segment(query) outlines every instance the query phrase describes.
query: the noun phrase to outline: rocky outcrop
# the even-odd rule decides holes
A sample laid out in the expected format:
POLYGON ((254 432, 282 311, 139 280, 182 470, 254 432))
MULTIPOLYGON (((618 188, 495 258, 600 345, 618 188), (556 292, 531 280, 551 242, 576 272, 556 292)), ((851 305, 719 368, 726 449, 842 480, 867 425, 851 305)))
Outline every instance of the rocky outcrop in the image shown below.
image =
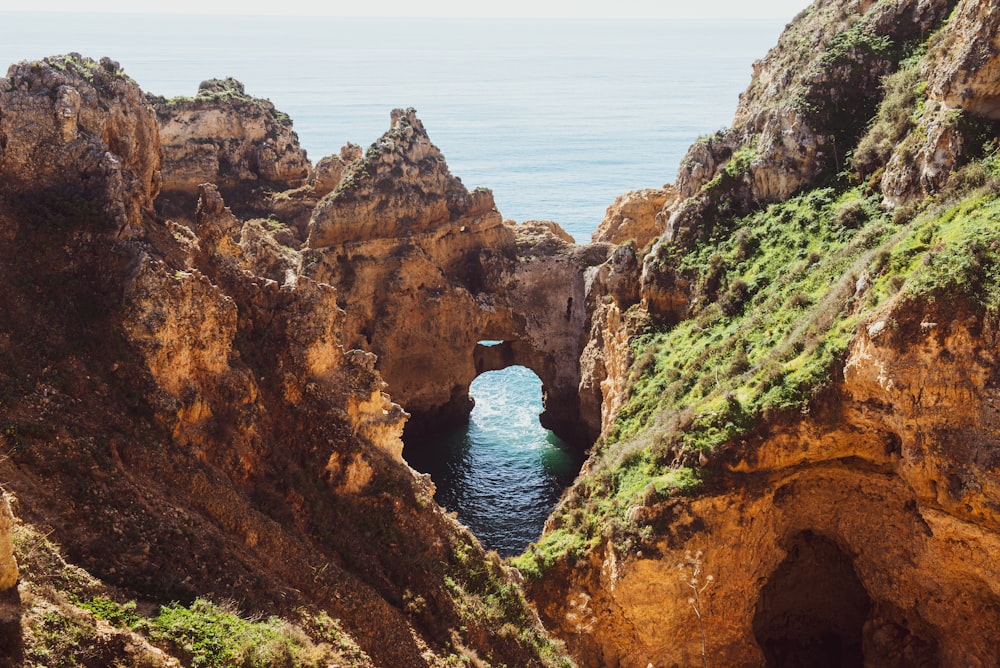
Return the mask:
POLYGON ((275 218, 293 227, 297 233, 297 239, 305 240, 308 236, 308 225, 316 206, 321 199, 336 189, 348 167, 353 163, 361 159, 363 153, 360 146, 348 142, 341 150, 339 154, 322 158, 310 171, 305 184, 297 188, 271 194, 270 206, 275 218))
MULTIPOLYGON (((644 261, 643 297, 652 314, 669 322, 683 316, 685 281, 669 260, 671 246, 685 246, 711 238, 718 221, 745 214, 768 202, 780 201, 828 175, 848 168, 848 157, 876 113, 883 78, 896 70, 900 59, 925 40, 948 15, 955 0, 879 2, 846 2, 837 0, 815 3, 795 18, 766 57, 754 64, 752 83, 742 95, 731 127, 695 142, 681 162, 674 187, 678 196, 659 213, 665 231, 644 261)), ((890 203, 921 191, 920 179, 939 185, 955 163, 945 153, 958 147, 947 120, 929 117, 930 140, 895 159, 901 167, 887 170, 883 184, 899 196, 886 196, 890 203), (914 183, 905 168, 914 160, 924 165, 914 183)))
POLYGON ((1000 120, 1000 28, 1000 19, 993 4, 987 0, 963 0, 958 6, 931 55, 933 68, 928 78, 930 96, 944 103, 948 107, 965 109, 977 115, 1000 120))
MULTIPOLYGON (((934 237, 921 264, 874 268, 899 251, 899 236, 860 258, 840 279, 842 297, 827 299, 830 311, 851 316, 845 353, 831 356, 829 371, 802 402, 764 410, 743 423, 748 397, 718 381, 727 375, 746 380, 776 363, 772 356, 750 365, 737 335, 710 353, 715 323, 730 323, 722 338, 756 318, 755 312, 731 318, 731 305, 710 296, 723 264, 747 281, 762 279, 747 254, 757 229, 740 227, 741 220, 765 225, 838 193, 864 191, 867 202, 851 201, 824 213, 849 236, 877 200, 856 183, 825 186, 750 219, 743 214, 764 202, 785 198, 837 169, 862 135, 895 114, 901 122, 883 135, 861 175, 888 206, 908 205, 909 213, 881 223, 903 225, 925 201, 946 202, 915 219, 929 229, 996 201, 991 160, 977 161, 999 136, 990 115, 994 18, 982 2, 819 2, 799 16, 755 73, 732 128, 692 146, 678 176, 679 203, 673 204, 664 234, 642 261, 639 307, 625 308, 635 296, 608 298, 596 309, 585 359, 602 375, 604 434, 578 481, 549 520, 542 541, 524 560, 530 596, 582 666, 805 665, 967 666, 997 664, 998 571, 990 557, 999 545, 997 454, 995 298, 982 274, 969 275, 966 301, 952 285, 933 293, 915 288, 887 298, 923 267, 937 266, 946 247, 958 266, 994 267, 966 226, 934 237), (690 358, 725 350, 733 364, 686 376, 676 358, 657 349, 678 341, 691 346, 690 358), (908 89, 876 113, 878 78, 912 53, 907 75, 892 82, 908 89), (683 382, 705 389, 702 407, 696 394, 669 406, 657 394, 683 382), (700 419, 730 432, 719 446, 699 444, 700 419), (617 425, 614 418, 631 392, 649 403, 632 402, 617 425), (657 343, 645 348, 628 336, 644 331, 657 343), (642 428, 634 414, 648 406, 658 407, 642 428), (701 482, 688 486, 670 478, 692 472, 701 482), (655 338, 660 331, 685 332, 684 336, 655 338), (872 284, 894 286, 876 297, 872 284)), ((800 338, 783 373, 793 371, 809 354, 800 338)), ((762 280, 780 284, 797 265, 790 264, 762 280)), ((780 309, 800 308, 804 295, 793 294, 780 309)), ((820 322, 804 314, 795 325, 804 331, 820 322)), ((822 258, 816 253, 797 266, 805 272, 822 258)), ((767 300, 750 298, 746 308, 771 308, 767 300)), ((609 285, 594 294, 615 294, 609 285)))
MULTIPOLYGON (((587 322, 591 315, 589 306, 595 300, 593 275, 609 258, 611 248, 605 244, 575 245, 566 233, 553 222, 529 221, 516 227, 516 241, 513 255, 493 256, 485 266, 484 288, 492 295, 496 312, 482 338, 504 340, 509 357, 505 364, 519 364, 532 368, 542 381, 545 410, 541 417, 542 424, 571 442, 582 444, 592 442, 599 430, 597 423, 598 407, 582 398, 580 386, 584 379, 581 370, 581 356, 586 342, 587 322)), ((500 368, 482 366, 477 372, 500 368)))
POLYGON ((161 177, 157 122, 139 87, 121 69, 118 63, 106 58, 98 62, 73 54, 11 66, 5 79, 0 79, 0 178, 7 190, 31 194, 36 198, 69 200, 75 198, 79 204, 98 202, 119 236, 138 234, 144 217, 151 212, 151 202, 160 190, 161 177))
POLYGON ((894 207, 925 198, 945 187, 949 179, 962 165, 982 150, 983 137, 991 134, 990 129, 1000 117, 1000 89, 997 84, 1000 74, 1000 44, 997 37, 997 16, 988 2, 960 2, 947 24, 937 33, 921 66, 921 74, 926 84, 926 99, 919 110, 914 110, 913 128, 896 146, 885 167, 880 185, 886 205, 894 207))
POLYGON ((166 193, 177 192, 196 195, 199 184, 212 183, 225 189, 250 182, 265 184, 276 190, 283 190, 303 185, 311 166, 287 115, 278 112, 269 101, 246 95, 243 84, 231 78, 221 80, 213 79, 202 82, 195 98, 149 98, 157 113, 166 176, 162 187, 166 193))
POLYGON ((644 247, 662 234, 665 228, 665 221, 661 213, 668 201, 677 199, 671 186, 659 189, 647 189, 636 191, 630 191, 618 197, 612 205, 608 207, 605 217, 592 235, 592 242, 619 244, 632 239, 640 249, 644 247))
POLYGON ((956 169, 965 154, 967 140, 960 127, 960 114, 933 101, 928 101, 917 123, 917 127, 896 146, 887 163, 880 184, 884 201, 888 206, 897 207, 909 201, 918 201, 941 189, 956 169))
POLYGON ((15 586, 18 580, 18 566, 15 558, 12 538, 15 520, 11 507, 9 496, 5 493, 0 503, 0 592, 6 592, 15 586))
MULTIPOLYGON (((358 665, 441 666, 449 655, 488 656, 509 665, 554 665, 559 654, 517 592, 512 575, 432 500, 432 486, 402 462, 400 436, 406 413, 389 399, 373 355, 353 345, 337 287, 302 275, 303 253, 287 244, 289 229, 266 221, 242 221, 226 207, 220 186, 198 187, 198 206, 178 221, 149 216, 158 185, 159 150, 155 117, 135 85, 108 62, 51 59, 15 67, 0 88, 0 182, 0 370, 3 480, 19 502, 19 515, 27 524, 43 523, 74 566, 100 578, 102 587, 77 585, 79 578, 58 574, 47 581, 44 600, 59 600, 42 615, 36 594, 14 605, 29 624, 59 624, 81 637, 94 628, 93 615, 78 610, 113 584, 116 598, 142 599, 141 615, 171 601, 239 600, 242 614, 292 618, 313 642, 342 637, 359 652, 358 665), (57 122, 58 100, 70 100, 69 88, 80 92, 79 134, 57 122), (75 615, 89 615, 88 625, 77 624, 75 615)), ((11 635, 27 660, 45 655, 40 634, 11 635)), ((107 649, 94 660, 113 663, 130 652, 107 649)), ((4 611, 0 641, 6 647, 10 625, 4 611)), ((54 555, 33 570, 66 565, 54 555)), ((108 632, 103 637, 129 643, 128 634, 108 632)), ((149 665, 176 663, 161 656, 149 665)))
POLYGON ((392 113, 392 128, 344 173, 339 186, 319 202, 312 216, 304 273, 338 288, 338 302, 345 312, 346 345, 375 353, 378 368, 398 402, 413 416, 408 427, 412 433, 465 421, 472 406, 467 390, 477 374, 515 364, 531 367, 542 380, 546 409, 542 421, 570 440, 583 442, 597 434, 595 419, 580 427, 580 355, 585 342, 589 269, 606 261, 610 249, 602 243, 591 247, 574 246, 570 237, 554 223, 504 224, 488 190, 468 191, 450 171, 412 109, 392 113), (485 339, 504 342, 493 350, 477 344, 485 339))
POLYGON ((425 234, 463 218, 475 226, 482 217, 499 223, 491 193, 485 189, 468 192, 459 179, 451 175, 440 152, 430 141, 413 109, 393 111, 390 130, 367 150, 363 158, 352 164, 333 193, 317 205, 310 223, 309 246, 315 248, 386 238, 400 238, 408 234, 425 234))
POLYGON ((705 656, 711 665, 755 665, 820 657, 832 652, 874 665, 990 665, 999 659, 993 639, 1000 620, 996 611, 998 569, 991 556, 1000 544, 994 438, 997 422, 993 387, 995 322, 957 306, 913 310, 913 303, 897 304, 863 327, 846 360, 843 385, 826 399, 821 414, 769 426, 750 436, 728 462, 715 490, 692 499, 676 498, 633 508, 632 520, 642 527, 656 527, 655 537, 637 549, 623 550, 610 541, 572 570, 552 577, 562 585, 536 594, 546 620, 577 640, 581 665, 699 665, 705 656))

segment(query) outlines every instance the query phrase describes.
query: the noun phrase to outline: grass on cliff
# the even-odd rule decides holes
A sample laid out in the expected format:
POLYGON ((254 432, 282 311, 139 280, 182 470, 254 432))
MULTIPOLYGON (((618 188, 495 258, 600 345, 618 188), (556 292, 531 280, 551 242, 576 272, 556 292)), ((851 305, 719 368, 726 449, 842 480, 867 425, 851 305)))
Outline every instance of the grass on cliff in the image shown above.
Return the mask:
POLYGON ((958 299, 996 314, 1000 300, 1000 159, 995 152, 953 174, 951 188, 914 217, 882 211, 878 196, 865 185, 842 184, 814 189, 736 221, 686 252, 676 251, 671 261, 693 280, 694 295, 689 318, 672 327, 651 327, 634 341, 628 397, 608 438, 594 449, 590 474, 575 488, 553 514, 554 527, 514 563, 528 576, 538 576, 563 556, 581 555, 611 537, 625 551, 654 536, 641 511, 673 496, 693 493, 703 486, 712 469, 704 465, 743 440, 759 423, 783 414, 810 411, 812 399, 835 379, 858 324, 893 298, 926 304, 941 299, 958 299))
POLYGON ((338 622, 322 612, 299 611, 293 623, 276 617, 248 618, 230 604, 219 604, 200 598, 188 605, 173 603, 165 606, 141 605, 114 592, 84 570, 66 562, 58 546, 31 526, 17 523, 12 537, 20 570, 20 642, 12 651, 27 666, 137 665, 161 665, 164 658, 155 656, 156 647, 194 667, 324 668, 330 665, 371 666, 371 661, 341 629, 338 622))

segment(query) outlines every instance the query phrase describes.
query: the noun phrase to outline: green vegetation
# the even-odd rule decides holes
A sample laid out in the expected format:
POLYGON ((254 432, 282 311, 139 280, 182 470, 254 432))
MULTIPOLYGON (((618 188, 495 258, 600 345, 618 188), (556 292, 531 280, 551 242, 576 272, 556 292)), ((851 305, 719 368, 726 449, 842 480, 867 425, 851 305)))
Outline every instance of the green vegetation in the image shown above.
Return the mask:
POLYGON ((193 667, 212 667, 239 666, 244 668, 261 667, 326 666, 334 657, 330 655, 330 648, 317 646, 302 631, 275 617, 259 621, 251 621, 239 616, 234 606, 224 606, 202 599, 197 599, 188 607, 176 603, 163 607, 151 623, 153 639, 172 641, 193 667))
MULTIPOLYGON (((542 665, 570 667, 572 663, 566 656, 562 644, 547 638, 537 625, 531 608, 525 599, 523 591, 510 576, 507 567, 495 552, 488 552, 485 559, 477 556, 478 548, 471 543, 471 538, 464 537, 452 550, 452 565, 456 578, 446 574, 445 581, 449 593, 458 606, 461 618, 465 620, 474 620, 482 632, 490 633, 529 648, 542 660, 542 665)), ((457 635, 453 640, 457 645, 459 639, 457 635)), ((491 663, 492 657, 484 657, 491 663)))
POLYGON ((670 432, 662 422, 664 414, 679 414, 681 441, 668 445, 672 459, 681 451, 709 452, 748 428, 767 410, 798 408, 829 378, 830 368, 849 343, 852 321, 850 314, 855 287, 873 253, 895 230, 889 218, 879 211, 874 197, 861 187, 839 190, 830 186, 804 194, 737 221, 733 229, 674 260, 698 285, 691 318, 666 331, 651 329, 634 344, 637 362, 632 372, 632 391, 611 436, 610 443, 625 441, 654 426, 659 433, 670 432))
POLYGON ((36 61, 36 66, 44 62, 58 70, 77 74, 100 90, 105 92, 108 84, 115 79, 126 81, 130 80, 118 63, 106 57, 98 61, 85 57, 78 53, 73 53, 45 58, 44 61, 36 61))
POLYGON ((146 605, 145 609, 156 612, 149 616, 140 612, 136 600, 117 600, 100 581, 64 560, 57 545, 28 525, 16 524, 12 538, 20 571, 24 666, 147 665, 151 642, 184 659, 184 664, 196 667, 325 667, 329 665, 372 665, 370 660, 326 612, 298 610, 293 623, 276 617, 257 620, 243 618, 234 607, 197 598, 189 607, 176 603, 161 607, 146 605), (107 627, 101 628, 102 621, 112 626, 119 641, 110 642, 107 627))
POLYGON ((142 626, 144 618, 137 613, 135 600, 120 604, 113 600, 104 596, 95 596, 89 600, 79 603, 79 607, 89 610, 99 619, 107 621, 115 627, 132 629, 142 626))
MULTIPOLYGON (((986 158, 970 163, 953 175, 945 192, 906 215, 891 215, 879 206, 879 194, 844 177, 742 218, 716 223, 710 238, 672 249, 664 261, 693 285, 688 318, 673 326, 651 324, 634 342, 628 397, 608 438, 595 448, 590 473, 553 514, 555 528, 513 562, 527 577, 538 577, 561 558, 580 556, 609 538, 622 550, 637 549, 654 534, 644 510, 712 484, 711 468, 704 465, 731 447, 746 447, 747 436, 760 424, 794 412, 809 412, 816 396, 834 381, 859 323, 892 300, 949 305, 958 302, 985 312, 1000 312, 1000 157, 989 144, 986 158)), ((912 72, 899 77, 912 82, 912 72)))
POLYGON ((880 168, 885 166, 894 148, 918 122, 925 96, 926 83, 921 74, 921 53, 901 63, 899 70, 884 80, 884 96, 870 127, 860 141, 854 153, 853 166, 860 176, 874 175, 873 182, 881 177, 880 168))

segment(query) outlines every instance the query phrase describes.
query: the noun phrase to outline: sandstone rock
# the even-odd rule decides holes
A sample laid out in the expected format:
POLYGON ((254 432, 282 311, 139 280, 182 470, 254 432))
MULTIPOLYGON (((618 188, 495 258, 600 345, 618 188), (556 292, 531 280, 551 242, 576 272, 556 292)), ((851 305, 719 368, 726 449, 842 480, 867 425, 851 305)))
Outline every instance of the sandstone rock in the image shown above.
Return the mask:
POLYGON ((921 200, 942 188, 962 158, 967 141, 960 129, 958 114, 930 100, 926 105, 915 130, 896 146, 885 168, 881 181, 884 202, 889 206, 894 207, 911 200, 921 200))
POLYGON ((964 108, 977 115, 1000 120, 1000 18, 993 3, 988 0, 962 0, 930 55, 931 68, 928 90, 931 97, 941 101, 951 108, 964 108))
MULTIPOLYGON (((116 589, 114 595, 160 603, 201 598, 241 600, 241 614, 303 615, 324 627, 304 629, 317 639, 334 628, 358 642, 349 657, 360 665, 415 666, 441 663, 454 654, 488 656, 505 665, 554 665, 556 651, 517 592, 506 566, 489 558, 471 535, 432 501, 432 487, 401 462, 399 437, 406 415, 388 396, 372 354, 348 342, 365 333, 348 329, 337 288, 305 277, 299 265, 322 259, 282 243, 289 232, 272 219, 246 221, 229 209, 216 185, 199 186, 200 203, 172 221, 145 216, 156 190, 154 179, 142 181, 143 168, 160 164, 154 119, 135 88, 111 65, 54 60, 16 67, 0 86, 0 312, 0 369, 5 453, 1 475, 30 520, 43 522, 66 556, 43 539, 38 588, 23 602, 86 617, 87 625, 74 625, 74 648, 114 662, 177 663, 108 645, 129 639, 48 593, 72 585, 74 597, 104 596, 109 588, 79 577, 86 569, 116 589), (504 610, 516 632, 501 638, 479 611, 488 609, 504 610), (120 229, 104 220, 107 211, 124 211, 120 229), (80 639, 77 630, 93 627, 100 638, 80 639), (153 134, 147 145, 137 139, 143 126, 153 134)), ((485 215, 440 221, 403 255, 436 268, 443 281, 423 291, 418 274, 406 277, 432 301, 440 288, 489 315, 489 306, 457 288, 477 285, 476 262, 486 240, 513 238, 491 206, 485 215)), ((32 618, 21 618, 16 588, 0 596, 0 645, 40 657, 32 618)), ((262 207, 268 199, 252 191, 237 207, 262 207)), ((401 251, 411 240, 374 240, 369 251, 384 243, 401 251)))
POLYGON ((117 236, 136 235, 160 188, 160 160, 157 124, 141 90, 121 69, 119 64, 106 58, 98 62, 74 54, 12 65, 5 79, 0 79, 0 178, 8 189, 61 199, 99 200, 117 236))
POLYGON ((782 200, 828 173, 845 168, 847 152, 853 148, 876 108, 881 79, 896 67, 889 45, 914 43, 926 37, 951 9, 949 0, 900 0, 878 3, 867 1, 817 2, 797 16, 764 59, 754 64, 752 82, 742 95, 730 128, 695 143, 680 164, 675 185, 680 203, 665 210, 666 230, 662 243, 674 243, 709 233, 721 203, 727 215, 739 215, 765 202, 782 200))
POLYGON ((308 223, 318 202, 322 198, 335 190, 339 184, 344 173, 351 164, 361 159, 363 150, 355 144, 348 143, 341 149, 340 154, 324 157, 311 169, 304 185, 297 188, 276 193, 270 197, 270 207, 278 219, 295 228, 298 241, 308 237, 308 223))
POLYGON ((546 623, 578 641, 578 661, 585 666, 699 665, 703 656, 720 665, 756 665, 791 656, 822 655, 829 650, 816 644, 825 632, 843 657, 907 657, 910 665, 989 665, 999 658, 992 638, 1000 618, 996 612, 998 567, 990 556, 1000 545, 1000 518, 994 502, 1000 490, 991 435, 1000 425, 991 378, 996 324, 966 311, 945 306, 916 311, 901 305, 882 316, 894 326, 873 338, 863 328, 849 355, 835 409, 762 429, 719 474, 720 488, 690 499, 673 498, 646 505, 640 500, 630 511, 630 522, 659 528, 652 542, 626 551, 610 540, 571 570, 562 568, 538 586, 535 595, 546 623), (581 625, 580 600, 595 623, 581 625))
POLYGON ((668 186, 660 189, 648 189, 637 191, 630 191, 618 197, 614 203, 608 207, 605 217, 592 235, 592 241, 618 244, 632 239, 640 249, 663 233, 665 222, 660 214, 665 205, 676 198, 673 188, 668 186))
POLYGON ((408 234, 425 234, 442 225, 464 218, 468 220, 494 216, 495 208, 491 192, 484 189, 468 192, 458 179, 451 175, 439 150, 430 141, 414 110, 393 110, 390 131, 368 149, 362 159, 354 163, 335 191, 323 199, 316 208, 310 223, 309 246, 313 248, 385 238, 400 238, 408 234))
POLYGON ((311 169, 305 151, 301 148, 288 116, 276 110, 269 101, 246 95, 243 84, 231 78, 223 80, 212 79, 201 83, 196 97, 166 99, 154 96, 149 98, 156 110, 164 159, 164 192, 176 191, 193 195, 200 184, 208 182, 226 188, 249 183, 263 182, 281 190, 301 185, 311 169))
POLYGON ((14 555, 14 548, 12 540, 15 520, 11 507, 9 495, 3 492, 3 496, 0 500, 0 592, 5 592, 16 586, 19 574, 17 562, 14 555))
POLYGON ((579 386, 580 420, 586 424, 587 433, 594 441, 612 426, 622 403, 626 398, 626 378, 634 357, 630 346, 635 332, 641 330, 638 321, 646 316, 637 314, 625 315, 628 310, 640 301, 639 287, 640 263, 634 244, 626 243, 615 248, 610 258, 603 264, 586 273, 589 329, 585 346, 580 355, 580 382, 579 386))

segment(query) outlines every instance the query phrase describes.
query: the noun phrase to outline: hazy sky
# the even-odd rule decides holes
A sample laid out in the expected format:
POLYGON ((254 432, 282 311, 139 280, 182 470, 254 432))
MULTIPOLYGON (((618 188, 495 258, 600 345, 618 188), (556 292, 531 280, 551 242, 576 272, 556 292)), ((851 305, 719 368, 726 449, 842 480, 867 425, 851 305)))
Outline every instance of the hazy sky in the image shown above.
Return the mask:
MULTIPOLYGON (((267 14, 351 16, 506 17, 545 18, 775 18, 790 19, 809 4, 809 0, 580 0, 570 1, 548 0, 390 0, 256 0, 170 0, 166 2, 137 2, 133 0, 90 0, 84 4, 76 0, 35 0, 28 6, 17 7, 39 11, 82 11, 156 12, 215 14, 267 14)), ((0 11, 7 4, 7 0, 0 0, 0 11)))

